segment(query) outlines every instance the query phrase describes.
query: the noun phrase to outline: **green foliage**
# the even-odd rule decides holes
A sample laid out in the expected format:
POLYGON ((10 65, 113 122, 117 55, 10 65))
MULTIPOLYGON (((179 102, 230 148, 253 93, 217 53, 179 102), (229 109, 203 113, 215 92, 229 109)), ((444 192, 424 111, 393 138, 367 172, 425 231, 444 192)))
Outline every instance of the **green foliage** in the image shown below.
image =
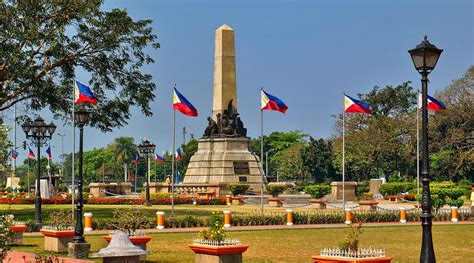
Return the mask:
POLYGON ((72 214, 71 210, 56 210, 58 211, 53 211, 49 213, 48 225, 52 227, 56 230, 63 230, 68 228, 72 226, 73 224, 72 214))
POLYGON ((464 199, 461 198, 457 199, 452 199, 448 198, 446 201, 446 205, 447 204, 450 206, 458 207, 458 208, 462 207, 464 203, 464 199))
POLYGON ((445 199, 449 198, 452 199, 456 200, 457 199, 464 195, 464 189, 460 188, 431 188, 430 186, 430 191, 432 195, 438 195, 440 198, 445 199))
POLYGON ((277 197, 281 194, 286 190, 286 186, 285 185, 277 184, 269 184, 271 185, 267 185, 267 190, 273 197, 277 197))
POLYGON ((303 143, 295 143, 287 148, 276 153, 272 159, 275 163, 279 169, 279 177, 283 179, 301 180, 305 180, 307 177, 307 172, 305 166, 303 165, 302 152, 305 146, 303 143))
POLYGON ((379 188, 380 193, 385 196, 398 194, 408 192, 416 186, 412 183, 408 182, 394 182, 392 183, 388 183, 382 184, 379 188))
POLYGON ((153 100, 156 86, 150 74, 143 74, 141 68, 155 62, 147 52, 160 47, 151 25, 152 20, 142 20, 134 21, 125 10, 115 9, 105 11, 101 9, 102 1, 75 3, 67 1, 58 3, 38 1, 31 2, 15 1, 14 5, 0 4, 1 15, 0 26, 5 34, 0 35, 2 65, 0 69, 0 85, 3 89, 0 99, 0 111, 6 110, 18 102, 29 101, 23 104, 30 110, 41 110, 48 107, 58 119, 70 115, 72 99, 72 80, 76 77, 75 72, 81 69, 91 76, 88 82, 99 102, 94 108, 94 113, 89 124, 104 131, 111 131, 114 127, 124 126, 130 117, 130 109, 134 106, 139 107, 143 115, 148 116, 152 114, 150 104, 153 100))
POLYGON ((118 209, 113 212, 113 218, 108 221, 107 224, 111 228, 120 230, 126 232, 130 236, 136 235, 136 230, 139 229, 150 228, 153 222, 149 218, 145 217, 142 211, 135 206, 131 206, 130 208, 124 209, 118 209))
POLYGON ((302 150, 302 161, 305 168, 308 172, 314 182, 326 182, 334 179, 335 173, 333 165, 332 142, 321 139, 317 139, 317 140, 312 137, 311 136, 309 142, 302 150))
POLYGON ((370 189, 369 186, 357 186, 356 191, 356 195, 357 197, 361 197, 369 193, 370 189))
POLYGON ((323 184, 312 184, 314 185, 309 185, 304 188, 304 192, 311 195, 312 198, 319 199, 323 198, 326 195, 331 192, 331 186, 323 184))
POLYGON ((0 263, 1 261, 2 263, 5 258, 7 253, 10 249, 9 243, 10 244, 11 243, 14 233, 8 228, 12 225, 10 218, 6 215, 0 215, 0 263))
POLYGON ((354 227, 352 223, 348 226, 350 227, 350 231, 349 232, 344 239, 344 241, 339 244, 339 248, 342 250, 357 251, 359 247, 360 239, 361 234, 363 233, 362 230, 362 224, 358 224, 358 226, 354 227))
POLYGON ((220 215, 215 211, 214 210, 210 216, 209 215, 208 222, 209 227, 206 231, 206 229, 202 229, 199 233, 199 237, 207 240, 222 241, 225 239, 226 235, 224 228, 224 223, 220 215))
POLYGON ((188 141, 186 145, 181 145, 180 149, 183 159, 180 161, 176 163, 177 167, 178 170, 181 176, 185 176, 187 168, 190 160, 193 155, 197 152, 198 146, 198 141, 194 139, 192 139, 188 141))
POLYGON ((236 184, 232 184, 228 185, 228 188, 230 192, 231 192, 233 196, 236 196, 245 194, 247 190, 248 190, 250 186, 248 184, 244 184, 234 183, 236 184))

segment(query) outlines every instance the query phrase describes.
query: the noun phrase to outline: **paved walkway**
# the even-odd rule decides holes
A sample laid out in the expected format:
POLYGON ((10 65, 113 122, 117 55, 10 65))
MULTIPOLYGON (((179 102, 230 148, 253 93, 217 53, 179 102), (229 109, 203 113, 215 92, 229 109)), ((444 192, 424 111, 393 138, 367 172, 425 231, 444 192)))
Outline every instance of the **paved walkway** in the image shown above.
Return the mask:
MULTIPOLYGON (((267 230, 292 229, 299 229, 322 228, 340 228, 347 227, 347 225, 342 223, 340 224, 305 224, 288 226, 286 225, 276 225, 254 226, 233 226, 225 229, 228 231, 244 231, 267 230)), ((191 228, 179 228, 155 229, 144 229, 139 231, 147 233, 178 233, 199 232, 203 227, 193 227, 191 228)), ((421 222, 410 222, 403 224, 395 222, 385 222, 383 223, 365 223, 363 227, 377 227, 396 226, 400 227, 407 226, 417 226, 421 225, 421 222)), ((435 225, 474 225, 474 221, 460 221, 455 223, 448 221, 437 221, 432 223, 435 225)), ((86 233, 86 235, 104 235, 108 234, 113 230, 94 230, 86 233)), ((30 233, 24 233, 24 236, 42 236, 41 232, 32 232, 30 233)))
MULTIPOLYGON (((21 263, 32 263, 36 262, 35 259, 35 254, 31 253, 22 252, 16 251, 8 251, 6 259, 2 262, 21 263)), ((53 261, 51 262, 70 263, 90 263, 94 261, 75 259, 63 257, 52 257, 53 261)))

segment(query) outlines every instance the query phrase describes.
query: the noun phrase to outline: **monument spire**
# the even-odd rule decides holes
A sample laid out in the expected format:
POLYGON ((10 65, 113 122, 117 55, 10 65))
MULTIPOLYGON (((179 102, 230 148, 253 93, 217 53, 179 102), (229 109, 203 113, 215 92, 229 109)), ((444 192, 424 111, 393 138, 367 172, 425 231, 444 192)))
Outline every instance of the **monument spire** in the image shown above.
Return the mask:
POLYGON ((217 120, 216 114, 223 114, 224 110, 228 109, 229 102, 232 102, 233 107, 236 111, 237 107, 236 82, 235 49, 234 38, 234 30, 229 26, 224 24, 216 30, 215 34, 214 77, 214 85, 213 108, 212 115, 214 120, 217 120))

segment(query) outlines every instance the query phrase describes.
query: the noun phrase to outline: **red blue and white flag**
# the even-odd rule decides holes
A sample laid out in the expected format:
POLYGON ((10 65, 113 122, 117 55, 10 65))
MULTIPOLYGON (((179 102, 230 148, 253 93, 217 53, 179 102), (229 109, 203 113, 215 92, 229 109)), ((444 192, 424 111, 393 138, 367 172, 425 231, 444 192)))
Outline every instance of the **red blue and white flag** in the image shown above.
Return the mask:
POLYGON ((46 154, 47 152, 48 159, 52 159, 52 154, 50 146, 49 145, 47 149, 46 150, 46 154))
POLYGON ((139 162, 140 158, 141 157, 137 154, 134 160, 133 161, 134 165, 137 166, 139 162))
POLYGON ((17 150, 12 150, 12 154, 11 155, 13 159, 15 159, 19 156, 19 152, 15 151, 17 150))
POLYGON ((35 158, 35 154, 34 153, 30 147, 28 147, 29 151, 28 156, 29 158, 33 158, 34 159, 35 158))
POLYGON ((275 110, 284 113, 286 112, 288 108, 286 104, 280 99, 266 92, 262 89, 261 92, 261 110, 275 110))
POLYGON ((176 152, 176 159, 178 160, 182 160, 183 158, 179 149, 177 149, 176 152))
POLYGON ((368 103, 355 99, 345 94, 344 95, 344 103, 345 107, 344 112, 353 113, 358 113, 373 114, 373 112, 368 103))
POLYGON ((97 101, 94 95, 89 87, 77 81, 74 81, 75 95, 75 103, 81 104, 84 103, 90 103, 96 105, 97 101))
POLYGON ((161 156, 157 154, 155 154, 155 160, 158 164, 159 163, 165 162, 165 159, 161 156))
POLYGON ((196 108, 175 88, 174 87, 173 102, 173 107, 174 109, 179 111, 185 115, 194 117, 198 116, 198 112, 196 108))
MULTIPOLYGON (((446 110, 446 107, 444 103, 434 98, 429 95, 427 95, 427 110, 436 111, 446 110)), ((422 109, 422 96, 421 92, 418 92, 418 109, 422 109)))

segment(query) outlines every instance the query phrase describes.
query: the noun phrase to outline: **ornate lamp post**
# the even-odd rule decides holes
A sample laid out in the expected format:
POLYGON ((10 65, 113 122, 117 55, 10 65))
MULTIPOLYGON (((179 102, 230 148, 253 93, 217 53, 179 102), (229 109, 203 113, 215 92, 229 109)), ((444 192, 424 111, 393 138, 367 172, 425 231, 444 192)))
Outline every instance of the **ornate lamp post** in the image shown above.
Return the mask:
POLYGON ((80 131, 79 142, 79 174, 77 179, 78 195, 76 214, 75 236, 73 239, 73 243, 86 243, 83 235, 84 233, 83 220, 82 222, 83 214, 83 210, 82 212, 83 206, 83 129, 89 120, 89 116, 90 114, 87 110, 83 109, 79 109, 74 112, 75 122, 80 131))
POLYGON ((39 230, 42 226, 41 209, 41 193, 40 188, 41 158, 41 146, 46 146, 48 141, 51 139, 56 127, 52 122, 50 124, 46 124, 42 118, 39 115, 32 123, 31 120, 26 120, 21 126, 26 135, 26 138, 31 140, 31 145, 37 147, 37 175, 35 191, 35 230, 39 230))
POLYGON ((143 139, 140 145, 138 145, 139 150, 142 155, 147 158, 147 170, 146 191, 146 206, 151 206, 150 197, 149 187, 150 181, 150 155, 152 155, 155 151, 156 146, 147 139, 143 139))
POLYGON ((434 69, 439 58, 443 50, 439 49, 428 41, 427 36, 425 36, 423 41, 413 49, 408 51, 413 61, 416 70, 421 74, 422 92, 422 128, 421 132, 422 136, 422 161, 421 165, 422 197, 422 212, 421 216, 422 226, 422 245, 420 258, 420 262, 426 263, 436 262, 432 236, 432 213, 431 215, 432 203, 430 193, 430 183, 431 179, 429 175, 429 166, 428 162, 429 158, 428 153, 428 119, 427 102, 428 80, 428 74, 434 69))

